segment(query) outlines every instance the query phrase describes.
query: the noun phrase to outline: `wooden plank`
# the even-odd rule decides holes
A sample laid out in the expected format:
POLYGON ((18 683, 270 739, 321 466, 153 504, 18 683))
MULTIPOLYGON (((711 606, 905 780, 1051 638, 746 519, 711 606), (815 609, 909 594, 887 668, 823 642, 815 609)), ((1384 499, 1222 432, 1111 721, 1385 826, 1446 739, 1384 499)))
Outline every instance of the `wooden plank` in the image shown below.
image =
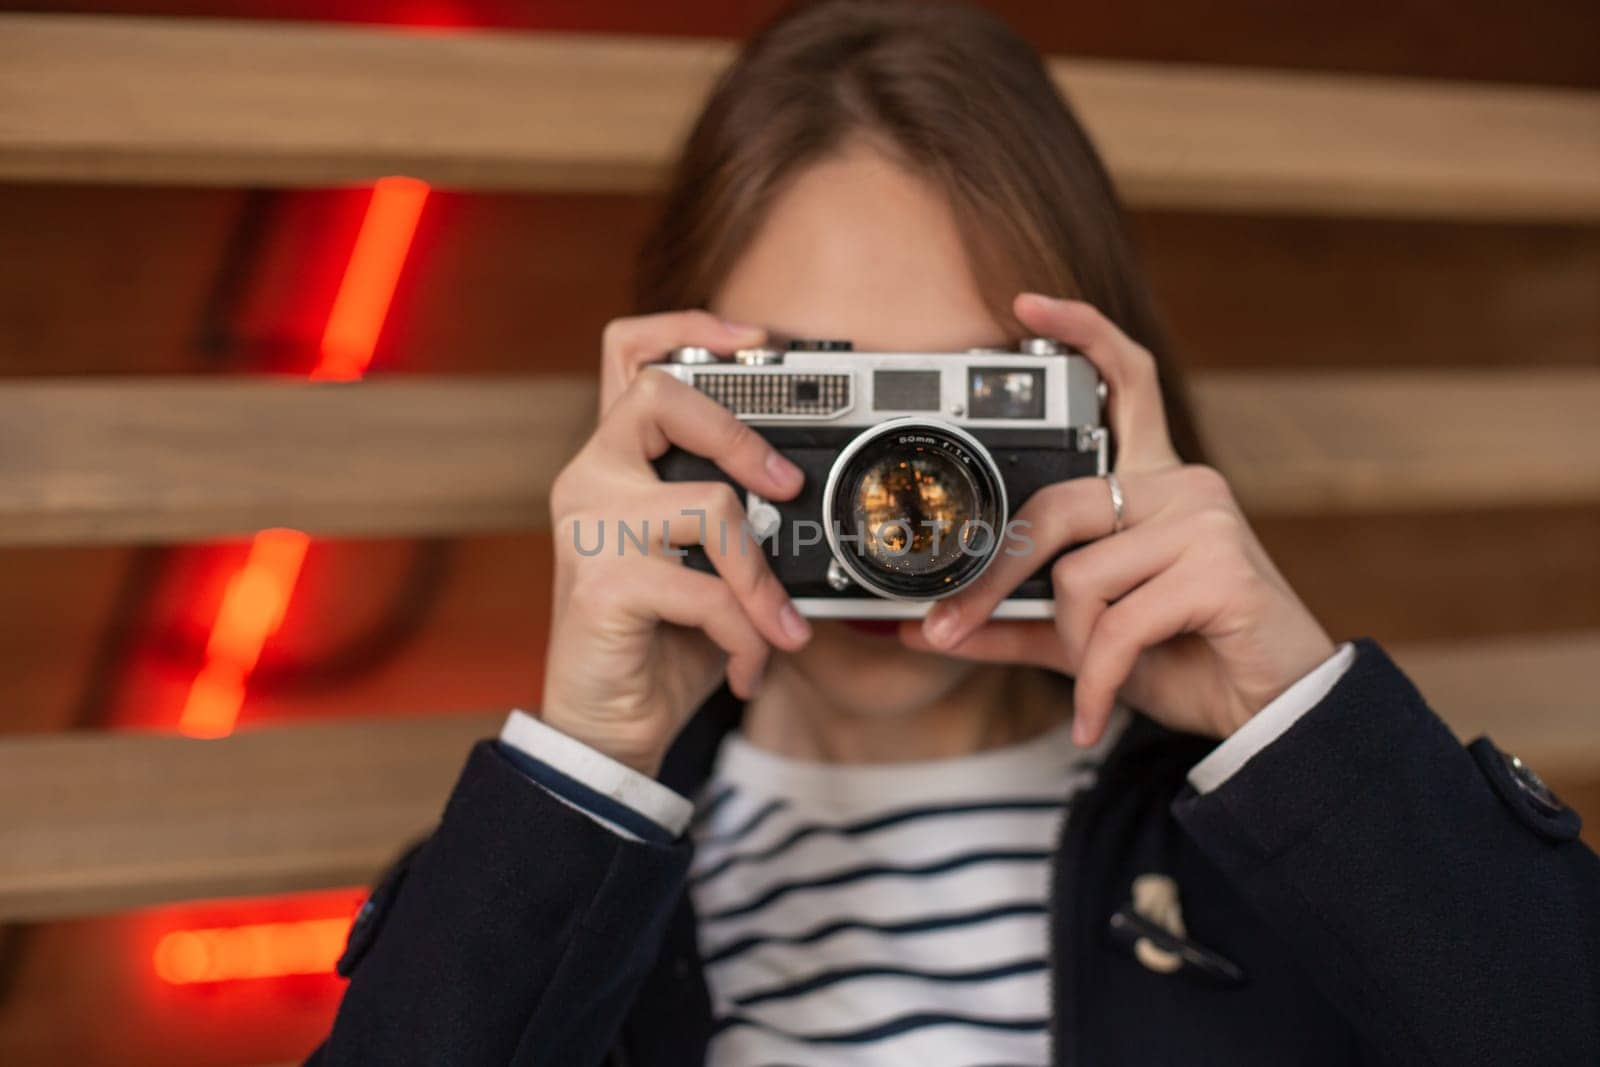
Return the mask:
POLYGON ((1600 692, 1595 683, 1596 666, 1600 664, 1600 632, 1588 631, 1556 636, 1498 638, 1463 642, 1405 645, 1393 654, 1434 708, 1465 741, 1487 733, 1504 749, 1519 755, 1542 776, 1583 785, 1600 785, 1600 692))
MULTIPOLYGON (((0 386, 0 545, 190 540, 235 535, 270 526, 293 526, 316 534, 400 536, 536 528, 545 523, 549 482, 588 434, 595 404, 590 380, 570 377, 459 379, 412 377, 347 385, 242 378, 30 381, 0 386)), ((1208 373, 1196 376, 1194 394, 1216 463, 1229 474, 1246 509, 1260 515, 1564 504, 1600 500, 1600 437, 1600 370, 1571 369, 1382 373, 1208 373)))
POLYGON ((1134 206, 1317 214, 1502 219, 1594 220, 1600 212, 1600 93, 1436 84, 1414 81, 1188 67, 1136 69, 1108 62, 1056 61, 1053 70, 1099 145, 1125 199, 1134 206), (1588 166, 1584 177, 1538 174, 1543 166, 1588 166))
MULTIPOLYGON (((143 734, 80 733, 0 740, 0 920, 26 920, 96 913, 158 902, 356 884, 370 879, 397 850, 433 825, 471 741, 496 730, 501 713, 481 715, 344 720, 252 730, 216 742, 143 734)), ((1464 740, 1486 732, 1550 777, 1579 784, 1600 780, 1600 716, 1592 684, 1593 666, 1600 661, 1600 631, 1559 636, 1401 647, 1394 653, 1434 706, 1464 740)))
POLYGON ((347 720, 248 731, 213 741, 134 733, 73 733, 5 739, 0 748, 0 919, 38 919, 109 911, 164 901, 240 895, 367 883, 406 842, 430 830, 473 739, 494 734, 504 713, 347 720))
POLYGON ((259 22, 21 15, 0 20, 0 176, 26 179, 244 184, 322 185, 403 173, 459 188, 622 190, 655 186, 696 105, 732 52, 727 42, 568 35, 441 34, 386 28, 259 22))
POLYGON ((1191 387, 1213 461, 1229 475, 1246 510, 1263 515, 1384 509, 1407 511, 1467 507, 1560 504, 1600 498, 1600 418, 1600 371, 1583 368, 1378 372, 1212 372, 1196 376, 1191 387))
POLYGON ((291 526, 322 534, 402 536, 522 528, 543 522, 547 485, 582 440, 593 418, 593 385, 578 380, 408 379, 312 384, 286 379, 218 378, 30 381, 0 386, 0 544, 184 540, 235 535, 270 526, 291 526))
MULTIPOLYGON (((0 177, 35 180, 313 185, 365 180, 399 171, 462 188, 636 190, 656 187, 708 87, 733 53, 729 41, 561 34, 429 33, 349 26, 111 17, 14 15, 0 17, 0 177)), ((1453 84, 1180 65, 1057 59, 1051 69, 1084 116, 1126 197, 1135 205, 1231 210, 1512 219, 1600 219, 1600 94, 1584 91, 1453 84)))

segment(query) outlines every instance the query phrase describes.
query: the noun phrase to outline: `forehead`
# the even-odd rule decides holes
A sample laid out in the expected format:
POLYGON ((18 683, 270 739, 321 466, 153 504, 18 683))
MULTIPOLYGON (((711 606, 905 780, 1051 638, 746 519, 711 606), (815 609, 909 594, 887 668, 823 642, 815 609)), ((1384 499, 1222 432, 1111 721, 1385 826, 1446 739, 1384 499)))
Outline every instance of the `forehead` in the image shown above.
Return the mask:
POLYGON ((849 339, 858 350, 945 351, 1003 342, 1008 334, 986 309, 951 208, 941 190, 866 145, 858 144, 802 170, 788 183, 710 305, 713 312, 733 321, 763 326, 789 336, 849 339))

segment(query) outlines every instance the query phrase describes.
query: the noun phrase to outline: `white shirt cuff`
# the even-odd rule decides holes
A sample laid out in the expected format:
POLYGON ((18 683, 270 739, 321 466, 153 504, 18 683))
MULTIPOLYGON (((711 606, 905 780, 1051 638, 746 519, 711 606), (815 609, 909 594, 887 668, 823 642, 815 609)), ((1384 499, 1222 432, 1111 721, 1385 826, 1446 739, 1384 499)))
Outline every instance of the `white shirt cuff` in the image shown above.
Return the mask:
MULTIPOLYGON (((609 757, 520 710, 512 710, 502 729, 499 740, 652 821, 674 838, 682 834, 692 815, 693 807, 689 800, 653 779, 609 757)), ((631 836, 611 822, 577 805, 573 805, 598 822, 626 836, 631 836)))
POLYGON ((1347 641, 1331 656, 1292 685, 1249 720, 1188 772, 1188 782, 1201 794, 1210 792, 1225 782, 1251 758, 1278 738, 1325 697, 1355 660, 1355 647, 1347 641))

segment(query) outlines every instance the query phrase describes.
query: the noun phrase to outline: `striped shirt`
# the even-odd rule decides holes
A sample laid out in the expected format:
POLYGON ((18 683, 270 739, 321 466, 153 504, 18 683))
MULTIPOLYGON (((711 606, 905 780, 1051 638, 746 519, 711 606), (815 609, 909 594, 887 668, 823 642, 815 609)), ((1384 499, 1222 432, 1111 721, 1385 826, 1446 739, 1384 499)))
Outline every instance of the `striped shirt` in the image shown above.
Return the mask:
POLYGON ((756 1065, 968 1067, 1048 1063, 1050 996, 1047 901, 1050 860, 1067 802, 1091 781, 1126 717, 1122 715, 1093 750, 1075 748, 1065 725, 1023 744, 948 760, 872 766, 806 763, 759 750, 735 734, 725 742, 691 830, 697 848, 690 882, 716 1025, 707 1063, 715 1067, 756 1065))

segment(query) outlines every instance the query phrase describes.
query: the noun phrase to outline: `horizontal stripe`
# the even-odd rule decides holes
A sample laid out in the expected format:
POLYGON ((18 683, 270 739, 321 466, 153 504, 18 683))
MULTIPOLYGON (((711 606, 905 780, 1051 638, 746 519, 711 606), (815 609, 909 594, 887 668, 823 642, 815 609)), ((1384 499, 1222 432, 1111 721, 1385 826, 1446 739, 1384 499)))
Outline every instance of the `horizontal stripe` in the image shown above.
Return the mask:
POLYGON ((712 782, 713 787, 706 798, 698 803, 690 824, 693 829, 703 825, 724 805, 739 792, 737 787, 731 784, 718 785, 712 782))
POLYGON ((772 800, 766 804, 733 828, 706 834, 698 838, 697 846, 702 848, 727 844, 736 843, 752 832, 773 815, 788 807, 783 800, 772 800))
POLYGON ((691 877, 691 884, 700 885, 737 866, 772 860, 799 843, 821 836, 845 838, 857 838, 920 820, 976 814, 1014 812, 1060 812, 1064 806, 1064 798, 1042 799, 1014 798, 992 801, 905 809, 877 817, 840 825, 809 822, 798 825, 776 843, 761 849, 731 855, 691 877))
MULTIPOLYGON (((1040 955, 1051 936, 1045 918, 1024 916, 960 929, 941 929, 913 937, 882 937, 855 929, 826 941, 826 951, 772 944, 707 970, 717 1011, 731 1011, 739 997, 829 969, 863 966, 901 966, 909 971, 977 971, 1040 955)), ((955 999, 954 1004, 965 1011, 979 1011, 979 1002, 998 990, 1010 990, 1022 1000, 983 1001, 995 1009, 986 1014, 1020 1014, 1035 1003, 1035 991, 1028 982, 1037 982, 1037 997, 1048 1001, 1048 974, 1023 974, 972 985, 921 984, 905 977, 869 977, 754 1010, 768 1022, 783 1022, 792 1004, 805 1011, 822 1011, 841 1025, 860 1017, 849 1013, 882 1004, 882 990, 898 990, 894 995, 902 998, 860 1021, 942 1004, 953 993, 982 993, 978 1000, 955 999)))
POLYGON ((1019 960, 993 967, 953 972, 932 972, 885 965, 842 968, 821 972, 798 982, 772 987, 734 998, 733 1003, 742 1008, 798 997, 845 982, 862 978, 895 977, 942 984, 960 984, 982 982, 1046 970, 1049 964, 1042 958, 1019 960))
MULTIPOLYGON (((990 968, 1041 955, 1051 936, 1044 915, 1020 915, 977 926, 929 931, 915 936, 887 937, 854 928, 829 939, 821 951, 804 945, 768 945, 707 969, 714 1006, 730 1010, 736 998, 832 968, 860 966, 903 966, 911 971, 951 971, 990 968)), ((1048 976, 1020 976, 984 985, 922 985, 897 977, 868 977, 785 1004, 816 1005, 864 993, 871 998, 887 986, 916 997, 901 1008, 919 1008, 953 990, 981 989, 1034 979, 1045 982, 1048 976)), ((1009 1014, 1031 1001, 1020 1000, 1002 1004, 994 1014, 1009 1014)))
POLYGON ((900 866, 885 864, 873 864, 835 872, 816 878, 777 883, 752 900, 701 917, 703 922, 718 922, 755 913, 792 894, 849 885, 880 878, 925 878, 981 864, 996 863, 1037 862, 1048 860, 1052 854, 1051 849, 1010 849, 1006 850, 979 850, 959 854, 926 864, 900 866))
POLYGON ((981 924, 1016 916, 1044 916, 1047 908, 1040 900, 1009 903, 970 912, 927 916, 893 923, 876 923, 853 919, 830 922, 797 935, 767 935, 742 937, 706 953, 703 962, 706 967, 733 959, 763 945, 811 945, 838 934, 850 931, 864 931, 885 936, 908 936, 981 924))
POLYGON ((1049 1061, 1049 1032, 1013 1032, 989 1030, 959 1030, 943 1027, 929 1027, 870 1044, 820 1046, 747 1027, 734 1027, 715 1037, 709 1047, 705 1067, 885 1067, 889 1065, 912 1065, 916 1067, 974 1067, 977 1063, 993 1067, 1046 1067, 1049 1061))
POLYGON ((746 1008, 734 1005, 721 998, 713 998, 714 1015, 737 1014, 790 1035, 801 1035, 820 1030, 839 1032, 863 1029, 911 1013, 951 1013, 990 1018, 1012 1018, 1047 1014, 1051 976, 1044 970, 975 983, 944 985, 905 978, 869 978, 818 991, 809 995, 746 1008))
POLYGON ((719 1033, 735 1027, 748 1027, 782 1036, 798 1039, 812 1044, 831 1045, 858 1045, 871 1043, 929 1027, 945 1026, 1024 1033, 1029 1032, 1045 1032, 1049 1021, 1043 1017, 1028 1017, 1013 1019, 1002 1019, 937 1012, 915 1012, 866 1027, 844 1031, 814 1033, 801 1035, 789 1034, 737 1013, 725 1016, 716 1021, 715 1031, 719 1033))
MULTIPOLYGON (((697 907, 708 913, 752 898, 783 881, 875 864, 916 865, 931 863, 980 847, 991 850, 1046 848, 1056 839, 1062 813, 1045 811, 972 814, 954 827, 945 820, 915 822, 887 829, 864 840, 817 836, 799 844, 774 861, 735 867, 719 876, 690 886, 697 907)), ((1046 889, 1045 882, 1032 876, 1033 864, 975 868, 994 877, 979 879, 1001 894, 980 890, 970 874, 964 881, 979 895, 968 899, 951 899, 955 873, 917 883, 919 890, 930 891, 921 904, 907 903, 904 890, 910 882, 867 882, 854 897, 878 905, 895 904, 893 909, 853 907, 842 913, 876 919, 906 917, 908 907, 922 911, 978 906, 1001 899, 1021 898, 1046 889)), ((797 909, 814 920, 831 917, 829 907, 818 904, 850 892, 842 889, 797 897, 785 904, 786 912, 797 909)), ((1041 861, 1036 868, 1047 871, 1048 861, 1041 861)))

